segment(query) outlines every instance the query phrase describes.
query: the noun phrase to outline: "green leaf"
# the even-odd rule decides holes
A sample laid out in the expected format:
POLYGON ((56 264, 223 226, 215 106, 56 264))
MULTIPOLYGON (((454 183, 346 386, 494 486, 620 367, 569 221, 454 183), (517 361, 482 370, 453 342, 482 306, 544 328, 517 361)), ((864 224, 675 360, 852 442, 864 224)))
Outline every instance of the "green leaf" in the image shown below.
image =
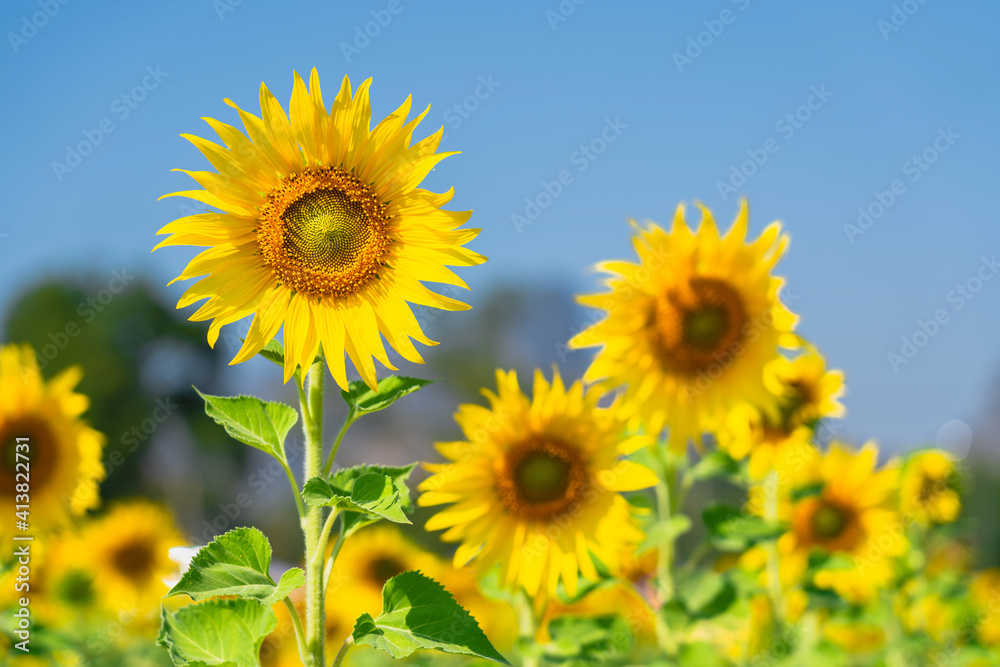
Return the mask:
MULTIPOLYGON (((284 349, 282 343, 275 339, 271 339, 258 354, 263 357, 284 368, 284 349)), ((312 363, 318 362, 321 358, 318 354, 312 363)))
POLYGON ((678 667, 727 667, 731 663, 720 655, 719 649, 706 642, 692 642, 681 647, 677 660, 678 667))
POLYGON ((713 546, 722 551, 739 551, 758 542, 776 538, 784 532, 785 528, 778 524, 771 523, 758 516, 741 512, 733 508, 723 505, 714 505, 703 510, 703 520, 713 538, 713 546))
POLYGON ((632 643, 632 638, 625 620, 619 616, 609 615, 594 617, 582 617, 566 615, 553 619, 548 626, 552 641, 542 647, 544 656, 550 661, 561 662, 606 664, 612 656, 628 651, 632 643))
POLYGON ((362 381, 351 382, 347 391, 342 390, 341 395, 348 405, 350 410, 349 419, 353 420, 363 415, 383 410, 400 398, 418 390, 432 382, 428 380, 399 376, 388 376, 378 381, 378 392, 374 392, 362 381))
POLYGON ((205 402, 205 413, 223 427, 232 438, 268 453, 285 463, 284 442, 288 432, 298 419, 298 412, 290 406, 280 403, 267 401, 251 396, 221 397, 202 394, 196 389, 205 402))
POLYGON ((721 574, 709 570, 696 572, 693 576, 683 579, 679 588, 679 595, 684 601, 686 610, 691 617, 697 619, 706 619, 714 617, 727 610, 736 600, 736 590, 732 583, 721 574))
POLYGON ((739 474, 739 464, 729 456, 726 452, 720 450, 716 450, 701 458, 690 470, 689 473, 695 480, 700 481, 721 477, 730 477, 739 474))
POLYGON ((291 568, 283 574, 279 582, 275 583, 269 574, 272 551, 266 537, 257 528, 243 527, 229 531, 198 551, 180 581, 169 591, 168 596, 186 594, 196 601, 215 596, 233 595, 258 601, 265 606, 269 606, 283 599, 293 590, 305 585, 304 572, 298 568, 291 568))
POLYGON ((395 658, 405 658, 418 649, 434 649, 445 652, 480 657, 509 665, 490 643, 472 616, 437 582, 416 571, 408 571, 394 577, 383 586, 383 610, 381 615, 374 619, 366 612, 357 619, 352 635, 355 643, 369 645, 387 652, 395 658))
MULTIPOLYGON (((334 492, 341 496, 350 497, 358 479, 367 475, 372 474, 388 476, 392 481, 399 496, 399 506, 403 513, 411 513, 414 509, 410 491, 406 482, 416 465, 415 463, 400 467, 373 465, 362 465, 340 469, 329 478, 329 483, 334 492)), ((378 520, 378 516, 365 512, 346 511, 341 516, 345 531, 345 536, 349 536, 358 530, 378 520)))
POLYGON ((216 599, 180 608, 174 612, 168 612, 163 608, 161 615, 162 623, 156 642, 167 649, 175 665, 195 667, 208 666, 241 667, 259 667, 259 653, 263 640, 276 627, 277 621, 274 613, 270 608, 249 600, 235 599, 216 599))
POLYGON ((370 473, 353 480, 353 484, 349 494, 344 490, 332 486, 330 482, 318 477, 308 480, 303 490, 303 501, 314 506, 328 506, 369 515, 399 523, 411 523, 403 511, 403 502, 392 478, 387 475, 370 473))

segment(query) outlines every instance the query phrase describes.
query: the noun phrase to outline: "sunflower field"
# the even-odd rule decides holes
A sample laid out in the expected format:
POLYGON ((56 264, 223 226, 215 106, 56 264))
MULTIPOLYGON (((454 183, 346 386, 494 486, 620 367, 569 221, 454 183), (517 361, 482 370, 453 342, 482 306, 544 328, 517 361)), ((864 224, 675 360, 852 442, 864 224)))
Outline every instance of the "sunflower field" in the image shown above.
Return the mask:
MULTIPOLYGON (((863 428, 901 425, 966 387, 919 384, 923 404, 902 389, 918 363, 932 364, 965 318, 984 317, 990 279, 1000 268, 989 253, 897 343, 876 358, 900 384, 876 384, 865 356, 845 354, 838 339, 875 335, 825 314, 822 296, 849 284, 852 265, 830 265, 810 220, 759 220, 754 173, 791 154, 836 103, 841 86, 811 85, 804 103, 772 125, 777 138, 756 141, 714 188, 722 201, 670 196, 667 220, 568 222, 556 232, 541 228, 566 195, 615 198, 615 185, 643 178, 640 167, 602 162, 631 133, 644 134, 632 151, 659 151, 661 140, 684 142, 685 128, 606 116, 594 139, 568 151, 571 169, 551 171, 509 217, 518 239, 545 238, 519 254, 496 242, 496 219, 473 212, 450 178, 506 190, 520 168, 461 174, 451 138, 493 94, 528 97, 533 92, 485 76, 438 121, 410 95, 383 113, 379 84, 401 91, 408 64, 398 55, 373 78, 313 53, 324 66, 282 69, 287 80, 240 91, 242 64, 203 69, 213 100, 221 89, 239 96, 208 107, 197 134, 166 67, 153 66, 51 167, 57 183, 102 171, 86 192, 114 191, 116 178, 143 190, 144 219, 113 228, 143 246, 142 259, 106 275, 70 270, 40 272, 4 302, 0 373, 0 667, 261 667, 452 665, 715 667, 986 667, 1000 665, 1000 569, 995 456, 970 452, 971 429, 954 419, 925 441, 883 446, 863 428), (134 177, 100 151, 156 112, 185 139, 181 174, 134 177), (481 300, 478 271, 519 272, 548 261, 559 278, 498 287, 481 300), (867 401, 877 401, 884 421, 850 422, 845 405, 856 373, 867 401), (576 243, 601 252, 598 262, 581 260, 576 243), (801 234, 807 240, 797 261, 789 242, 801 234), (792 277, 819 273, 801 293, 792 277)), ((878 190, 837 242, 875 245, 931 165, 968 148, 949 124, 878 190)), ((679 75, 702 68, 755 20, 751 0, 732 0, 662 59, 679 75)), ((404 34, 418 7, 394 0, 375 8, 333 51, 349 65, 404 34)), ((256 46, 313 54, 274 13, 256 29, 239 22, 264 9, 224 0, 203 4, 230 33, 231 59, 251 53, 237 33, 277 29, 256 46)), ((0 235, 0 263, 36 256, 18 238, 88 254, 73 225, 102 226, 87 216, 0 235)), ((78 7, 40 0, 8 40, 16 55, 41 45, 78 7)), ((619 19, 608 9, 570 0, 534 11, 556 37, 619 19)), ((876 36, 894 45, 938 8, 913 1, 871 18, 876 36)), ((863 319, 896 306, 862 299, 886 286, 852 283, 863 319)), ((513 129, 490 150, 535 155, 513 129)), ((636 43, 614 58, 623 76, 645 47, 636 43)), ((191 48, 224 55, 193 25, 191 48)), ((148 138, 129 149, 145 156, 169 144, 148 138)), ((305 35, 324 35, 305 13, 296 19, 305 35)), ((648 204, 615 201, 622 218, 648 204)), ((159 45, 162 31, 143 27, 140 39, 159 45)), ((168 6, 147 10, 176 28, 168 6)), ((797 171, 826 168, 801 156, 797 171)), ((29 178, 10 197, 33 196, 29 178)), ((655 160, 684 162, 689 156, 665 152, 655 160)), ((937 227, 933 244, 954 248, 937 227)))

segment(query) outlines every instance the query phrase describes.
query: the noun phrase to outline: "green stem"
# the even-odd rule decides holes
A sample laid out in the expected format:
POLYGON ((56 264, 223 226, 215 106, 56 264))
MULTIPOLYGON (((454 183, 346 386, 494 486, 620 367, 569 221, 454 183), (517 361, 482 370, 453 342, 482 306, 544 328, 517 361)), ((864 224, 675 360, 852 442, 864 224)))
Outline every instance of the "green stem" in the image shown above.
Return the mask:
POLYGON ((532 601, 522 589, 516 597, 515 601, 520 639, 522 667, 538 667, 539 663, 537 655, 523 655, 524 646, 534 647, 537 627, 532 601))
POLYGON ((329 475, 337 453, 339 449, 341 442, 349 427, 353 424, 354 418, 348 415, 341 427, 336 437, 330 453, 329 454, 323 466, 323 476, 325 477, 329 475))
MULTIPOLYGON (((664 531, 664 538, 657 552, 657 575, 658 589, 661 595, 660 607, 655 615, 655 626, 659 647, 668 655, 675 655, 677 648, 676 641, 667 625, 662 612, 662 607, 672 600, 675 594, 675 587, 673 575, 674 547, 674 532, 668 529, 664 531)), ((672 515, 672 489, 675 483, 675 472, 671 454, 665 448, 665 443, 657 443, 658 458, 661 465, 660 476, 656 489, 657 517, 659 524, 667 529, 672 515)))
MULTIPOLYGON (((785 611, 783 604, 783 590, 780 575, 779 555, 776 541, 771 540, 766 544, 767 560, 767 574, 768 590, 771 603, 776 635, 780 633, 783 627, 785 611)), ((763 489, 765 497, 764 517, 770 524, 776 524, 779 519, 779 478, 777 472, 773 470, 768 473, 765 480, 763 489)))
POLYGON ((328 591, 330 577, 332 573, 333 566, 341 548, 345 540, 345 532, 343 522, 341 522, 337 538, 325 565, 324 576, 324 589, 328 591))
MULTIPOLYGON (((323 534, 324 520, 322 507, 309 506, 306 511, 305 526, 306 602, 306 666, 311 667, 324 667, 325 615, 323 571, 323 552, 318 550, 323 546, 323 534)), ((305 438, 304 476, 306 480, 320 475, 323 461, 322 427, 324 366, 322 360, 312 366, 308 374, 308 396, 305 387, 299 386, 305 438)))
POLYGON ((353 637, 349 635, 345 640, 334 661, 332 667, 339 667, 342 663, 347 653, 354 644, 353 637))
POLYGON ((284 597, 283 601, 287 608, 291 617, 294 628, 295 635, 299 651, 300 658, 305 664, 306 660, 306 642, 302 623, 297 609, 288 597, 284 597))
POLYGON ((304 521, 307 511, 300 492, 297 482, 291 469, 286 461, 282 459, 281 464, 290 482, 297 508, 300 518, 300 522, 304 521))

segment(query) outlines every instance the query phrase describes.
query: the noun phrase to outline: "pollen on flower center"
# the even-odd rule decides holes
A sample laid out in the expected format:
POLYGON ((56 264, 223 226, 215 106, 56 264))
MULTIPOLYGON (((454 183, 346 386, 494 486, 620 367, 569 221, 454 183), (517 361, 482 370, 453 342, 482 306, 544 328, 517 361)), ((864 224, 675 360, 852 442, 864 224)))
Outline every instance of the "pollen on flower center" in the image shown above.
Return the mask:
POLYGON ((692 375, 705 370, 742 339, 744 326, 747 320, 743 299, 732 286, 720 279, 695 277, 678 287, 669 290, 656 301, 652 316, 655 333, 655 344, 662 362, 668 370, 692 375))
POLYGON ((564 512, 581 497, 587 483, 586 468, 575 448, 561 441, 544 437, 534 437, 513 448, 496 463, 497 487, 504 504, 512 513, 525 518, 545 520, 564 512))
POLYGON ((375 192, 352 173, 338 167, 309 168, 285 177, 267 196, 267 201, 261 208, 257 234, 260 251, 265 263, 280 281, 292 290, 319 297, 343 297, 355 293, 385 269, 385 260, 390 242, 387 231, 390 216, 375 192))

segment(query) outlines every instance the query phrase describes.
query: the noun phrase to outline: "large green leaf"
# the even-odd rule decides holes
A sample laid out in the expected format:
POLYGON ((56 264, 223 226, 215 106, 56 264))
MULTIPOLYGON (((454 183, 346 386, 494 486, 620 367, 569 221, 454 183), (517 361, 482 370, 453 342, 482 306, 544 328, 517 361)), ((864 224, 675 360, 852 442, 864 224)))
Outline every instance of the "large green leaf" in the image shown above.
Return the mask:
POLYGON ((163 610, 161 616, 162 621, 157 643, 167 649, 175 665, 189 667, 213 666, 232 667, 260 667, 259 653, 263 640, 276 626, 276 616, 270 608, 250 600, 234 599, 216 599, 183 607, 174 612, 163 610))
POLYGON ((381 615, 374 619, 366 612, 357 619, 353 632, 354 643, 369 645, 387 652, 397 659, 406 657, 419 649, 434 649, 445 652, 481 657, 509 665, 490 643, 472 616, 437 582, 416 571, 409 571, 393 577, 383 586, 383 610, 381 615))
POLYGON ((402 500, 393 479, 387 475, 382 474, 368 473, 353 480, 350 491, 332 486, 330 482, 319 477, 315 477, 307 481, 302 494, 304 501, 312 506, 328 506, 381 518, 398 523, 411 523, 404 513, 402 500))
POLYGON ((712 537, 713 546, 722 551, 740 551, 758 542, 776 538, 784 532, 784 526, 766 521, 761 517, 723 505, 714 505, 703 510, 703 520, 712 537))
POLYGON ((298 419, 298 412, 290 406, 280 403, 267 401, 251 396, 222 397, 203 394, 199 391, 199 395, 204 399, 206 414, 223 427, 231 437, 243 443, 269 453, 280 461, 285 462, 284 442, 288 432, 298 419))
POLYGON ((612 657, 627 652, 632 646, 632 637, 627 624, 621 616, 608 615, 596 617, 582 617, 566 615, 552 620, 549 625, 550 642, 540 647, 542 655, 552 662, 579 664, 607 664, 612 657))
POLYGON ((378 392, 373 391, 362 381, 350 382, 348 390, 341 390, 342 398, 347 402, 350 411, 349 419, 353 420, 363 415, 383 410, 400 398, 418 390, 432 382, 428 380, 399 376, 388 376, 378 381, 378 392))
POLYGON ((167 595, 188 594, 193 600, 202 600, 213 596, 232 595, 254 600, 269 606, 283 599, 293 590, 305 585, 304 572, 299 568, 291 568, 283 574, 279 582, 275 583, 269 573, 272 550, 264 534, 256 528, 241 526, 218 537, 199 551, 180 580, 167 595))
POLYGON ((739 473, 739 464, 731 458, 728 453, 720 450, 716 450, 704 456, 690 469, 689 473, 694 480, 701 481, 721 477, 733 477, 739 473))

